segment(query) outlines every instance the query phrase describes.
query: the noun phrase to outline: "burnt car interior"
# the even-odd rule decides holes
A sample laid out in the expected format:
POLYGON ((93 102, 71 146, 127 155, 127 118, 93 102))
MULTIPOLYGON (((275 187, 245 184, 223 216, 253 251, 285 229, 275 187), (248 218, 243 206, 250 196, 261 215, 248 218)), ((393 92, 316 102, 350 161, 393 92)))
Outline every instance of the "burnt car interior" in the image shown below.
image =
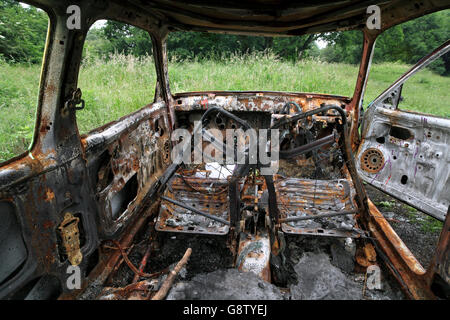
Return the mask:
MULTIPOLYGON (((356 244, 357 261, 362 271, 373 263, 385 266, 408 299, 449 298, 449 240, 450 172, 449 167, 450 119, 398 110, 403 83, 416 72, 450 50, 448 41, 424 58, 376 98, 362 115, 362 103, 376 37, 384 31, 400 23, 450 7, 450 1, 370 1, 381 8, 381 29, 367 29, 366 1, 147 1, 114 1, 86 0, 74 1, 82 11, 81 29, 68 30, 66 9, 73 1, 36 0, 27 2, 46 11, 50 19, 41 77, 34 141, 29 151, 0 165, 0 299, 99 299, 118 282, 123 290, 114 291, 115 299, 129 299, 131 290, 135 299, 155 299, 152 279, 168 272, 167 265, 156 268, 162 245, 168 236, 207 237, 220 244, 229 259, 229 266, 255 275, 282 288, 288 287, 290 267, 286 258, 287 237, 351 238, 356 244), (190 31, 275 36, 295 36, 337 30, 360 30, 364 33, 362 57, 353 97, 310 93, 251 91, 240 92, 220 91, 170 93, 166 39, 172 31, 190 31), (135 112, 83 135, 77 129, 77 114, 89 106, 77 84, 84 39, 91 25, 99 19, 109 19, 130 24, 147 31, 152 39, 157 81, 154 101, 135 112), (365 182, 445 223, 435 253, 427 270, 420 264, 367 195, 365 182), (227 135, 227 129, 247 131, 266 129, 267 137, 255 136, 254 145, 270 159, 253 159, 248 146, 242 150, 243 161, 223 164, 228 144, 238 149, 237 137, 227 135), (67 289, 68 266, 79 266, 82 277, 81 288, 67 289), (204 139, 199 147, 171 137, 176 128, 204 139), (199 163, 185 164, 174 161, 175 150, 184 151, 183 156, 194 160, 196 148, 206 155, 199 163), (146 245, 137 265, 129 258, 142 242, 146 245), (271 161, 270 145, 279 144, 279 159, 271 161), (272 141, 271 131, 279 131, 279 142, 272 141), (279 169, 274 173, 267 173, 272 165, 279 169)), ((197 259, 193 248, 191 260, 197 259)))

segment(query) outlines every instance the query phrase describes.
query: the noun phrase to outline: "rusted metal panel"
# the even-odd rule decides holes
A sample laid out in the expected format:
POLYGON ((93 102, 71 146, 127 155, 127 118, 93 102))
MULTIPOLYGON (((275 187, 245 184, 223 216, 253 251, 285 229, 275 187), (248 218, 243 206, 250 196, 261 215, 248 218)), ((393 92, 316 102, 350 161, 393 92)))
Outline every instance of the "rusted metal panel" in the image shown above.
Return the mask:
POLYGON ((361 112, 365 90, 366 89, 371 63, 374 50, 376 37, 380 33, 376 30, 370 30, 364 29, 363 34, 363 50, 355 89, 351 101, 347 106, 347 110, 349 111, 351 118, 350 132, 349 136, 351 140, 350 143, 352 151, 355 151, 360 142, 359 137, 359 125, 362 117, 361 112))
POLYGON ((207 92, 197 92, 179 93, 174 96, 175 106, 175 111, 183 111, 206 110, 209 106, 214 105, 222 108, 228 111, 261 111, 271 113, 279 113, 287 102, 295 102, 301 107, 304 112, 319 108, 323 104, 340 106, 344 105, 350 101, 348 97, 317 94, 297 93, 254 91, 241 91, 237 92, 231 91, 209 91, 207 92))
POLYGON ((376 240, 378 250, 384 254, 384 261, 402 286, 403 289, 408 296, 414 299, 436 299, 424 277, 426 271, 403 242, 398 236, 386 220, 373 203, 369 199, 369 205, 370 209, 368 219, 368 229, 376 240))
POLYGON ((246 272, 252 272, 258 275, 262 279, 268 282, 271 282, 270 261, 271 247, 268 233, 263 232, 253 235, 249 233, 241 232, 238 252, 236 260, 236 267, 240 270, 246 272))
POLYGON ((396 81, 371 103, 364 118, 362 133, 362 139, 357 154, 357 166, 359 174, 366 182, 391 195, 419 209, 440 220, 444 221, 447 210, 450 204, 450 173, 448 164, 450 160, 448 149, 450 138, 450 120, 436 116, 407 111, 399 110, 398 105, 403 84, 416 73, 424 68, 430 63, 450 50, 450 40, 442 45, 420 61, 396 81))
MULTIPOLYGON (((302 217, 318 215, 325 213, 348 211, 353 211, 358 208, 354 198, 356 193, 353 186, 349 181, 344 179, 338 180, 318 180, 278 177, 275 181, 275 186, 277 193, 277 201, 281 219, 288 219, 296 217, 302 217)), ((286 222, 281 224, 283 232, 295 234, 315 235, 320 236, 351 237, 359 237, 360 233, 353 231, 356 227, 356 221, 354 215, 339 216, 324 218, 317 220, 310 220, 286 222)))
POLYGON ((445 222, 440 235, 433 260, 431 264, 427 270, 425 277, 426 277, 428 286, 432 287, 436 281, 442 287, 435 291, 441 291, 439 298, 449 299, 450 297, 448 296, 449 292, 445 292, 445 285, 450 283, 450 215, 450 205, 449 207, 445 222))
MULTIPOLYGON (((110 2, 103 10, 103 15, 99 14, 99 18, 108 18, 134 24, 136 19, 145 28, 142 18, 147 18, 148 22, 151 27, 158 25, 158 22, 164 22, 174 30, 218 32, 272 36, 277 35, 291 36, 317 32, 326 32, 338 30, 350 30, 362 28, 365 24, 367 17, 366 9, 370 5, 379 5, 381 9, 382 30, 407 20, 429 13, 449 7, 449 2, 444 0, 438 1, 423 1, 416 5, 407 0, 392 1, 386 0, 364 1, 324 1, 307 3, 303 2, 265 1, 255 1, 249 2, 229 1, 225 2, 219 1, 169 1, 165 0, 151 1, 139 1, 133 0, 122 3, 110 2)), ((40 0, 44 4, 50 1, 40 0)), ((93 1, 85 1, 89 3, 93 1)))
POLYGON ((448 141, 450 141, 450 120, 442 119, 432 116, 387 109, 377 106, 373 106, 366 120, 371 123, 364 132, 363 140, 358 150, 357 163, 358 172, 365 181, 374 186, 443 221, 450 202, 450 184, 448 166, 448 141), (376 170, 372 170, 365 165, 366 155, 371 150, 377 153, 377 158, 381 162, 376 166, 376 170), (396 129, 410 133, 410 138, 404 139, 396 138, 396 129))
POLYGON ((82 141, 86 149, 88 161, 88 166, 99 157, 100 151, 106 150, 108 160, 100 169, 106 172, 101 172, 102 176, 112 175, 111 181, 96 184, 100 210, 103 217, 102 227, 106 233, 113 234, 125 224, 139 207, 142 200, 170 162, 170 147, 171 143, 169 137, 170 133, 168 119, 165 112, 165 104, 161 102, 146 107, 135 113, 124 118, 120 121, 111 124, 107 127, 93 132, 82 141), (132 197, 126 207, 122 206, 120 201, 124 202, 123 197, 132 197), (131 183, 136 185, 136 191, 131 190, 121 191, 129 187, 131 183))
MULTIPOLYGON (((82 283, 80 289, 64 293, 59 298, 59 300, 70 300, 77 299, 86 289, 90 285, 102 284, 106 281, 121 257, 121 252, 118 250, 109 250, 104 249, 101 254, 99 262, 96 266, 82 283)), ((140 213, 143 213, 134 217, 134 222, 127 227, 119 243, 122 248, 130 246, 137 232, 142 228, 149 217, 156 209, 159 203, 155 202, 140 213)))
MULTIPOLYGON (((180 170, 177 175, 169 182, 165 196, 180 201, 208 214, 216 216, 229 222, 230 218, 227 201, 228 189, 228 183, 227 179, 222 179, 203 177, 197 177, 198 171, 191 172, 190 176, 185 170, 180 170)), ((159 215, 155 230, 162 231, 222 235, 227 234, 229 230, 229 226, 191 212, 188 210, 177 206, 166 201, 162 201, 159 215)))

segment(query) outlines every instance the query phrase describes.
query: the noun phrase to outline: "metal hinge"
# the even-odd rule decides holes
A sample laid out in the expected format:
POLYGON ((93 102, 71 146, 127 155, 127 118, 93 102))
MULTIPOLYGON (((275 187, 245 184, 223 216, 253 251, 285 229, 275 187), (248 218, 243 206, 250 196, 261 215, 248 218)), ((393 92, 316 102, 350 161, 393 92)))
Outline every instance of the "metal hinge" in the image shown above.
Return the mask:
POLYGON ((58 228, 61 234, 62 241, 65 248, 68 259, 71 264, 75 266, 80 264, 83 258, 82 254, 80 250, 80 241, 78 224, 80 220, 79 218, 72 215, 71 213, 67 212, 65 215, 63 220, 58 228))

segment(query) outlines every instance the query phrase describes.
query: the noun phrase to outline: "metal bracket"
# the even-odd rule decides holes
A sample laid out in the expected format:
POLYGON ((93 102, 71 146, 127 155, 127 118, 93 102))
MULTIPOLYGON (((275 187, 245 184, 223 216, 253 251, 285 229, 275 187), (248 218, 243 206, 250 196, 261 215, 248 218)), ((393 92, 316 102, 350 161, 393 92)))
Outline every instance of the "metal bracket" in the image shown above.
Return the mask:
POLYGON ((71 264, 75 266, 80 264, 83 257, 80 248, 79 227, 78 229, 79 218, 72 215, 71 213, 67 212, 63 220, 58 228, 61 234, 63 244, 65 248, 68 259, 71 264))
POLYGON ((81 100, 82 94, 80 87, 72 92, 72 94, 71 98, 66 101, 65 104, 65 108, 73 109, 76 110, 80 110, 84 109, 85 105, 85 102, 82 98, 81 100), (80 104, 82 105, 78 107, 76 106, 80 104))

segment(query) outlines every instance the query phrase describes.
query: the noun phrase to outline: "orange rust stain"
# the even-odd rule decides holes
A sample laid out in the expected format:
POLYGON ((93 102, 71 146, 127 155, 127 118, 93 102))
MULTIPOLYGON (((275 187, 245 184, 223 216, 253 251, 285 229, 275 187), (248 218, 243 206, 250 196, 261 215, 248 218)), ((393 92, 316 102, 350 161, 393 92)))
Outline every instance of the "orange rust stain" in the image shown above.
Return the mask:
POLYGON ((359 265, 366 268, 367 267, 376 263, 376 252, 373 245, 371 243, 367 243, 362 247, 358 247, 356 254, 356 260, 359 265))
POLYGON ((49 130, 49 126, 46 118, 42 118, 40 126, 40 132, 43 133, 44 133, 49 130))
POLYGON ((86 149, 87 145, 87 142, 85 138, 83 138, 82 137, 81 142, 83 149, 86 149))
POLYGON ((412 253, 392 228, 389 224, 384 217, 370 199, 368 200, 369 207, 369 212, 372 219, 371 223, 369 225, 369 229, 373 232, 379 231, 377 232, 382 232, 396 250, 398 254, 411 271, 417 274, 417 275, 421 275, 425 273, 425 270, 412 253))
POLYGON ((132 167, 135 172, 139 171, 140 166, 139 161, 139 159, 135 158, 134 160, 133 158, 133 162, 132 167))
POLYGON ((51 189, 47 188, 45 195, 45 199, 44 197, 45 202, 51 202, 54 198, 55 197, 54 193, 51 189))
POLYGON ((43 223, 43 227, 47 229, 49 229, 53 228, 54 224, 54 222, 52 221, 47 221, 43 223))
POLYGON ((365 256, 366 256, 368 261, 373 262, 377 261, 376 260, 376 252, 374 247, 373 244, 369 243, 364 246, 364 250, 365 256))
POLYGON ((48 94, 53 94, 56 90, 56 86, 52 84, 49 84, 46 88, 45 92, 48 94))

